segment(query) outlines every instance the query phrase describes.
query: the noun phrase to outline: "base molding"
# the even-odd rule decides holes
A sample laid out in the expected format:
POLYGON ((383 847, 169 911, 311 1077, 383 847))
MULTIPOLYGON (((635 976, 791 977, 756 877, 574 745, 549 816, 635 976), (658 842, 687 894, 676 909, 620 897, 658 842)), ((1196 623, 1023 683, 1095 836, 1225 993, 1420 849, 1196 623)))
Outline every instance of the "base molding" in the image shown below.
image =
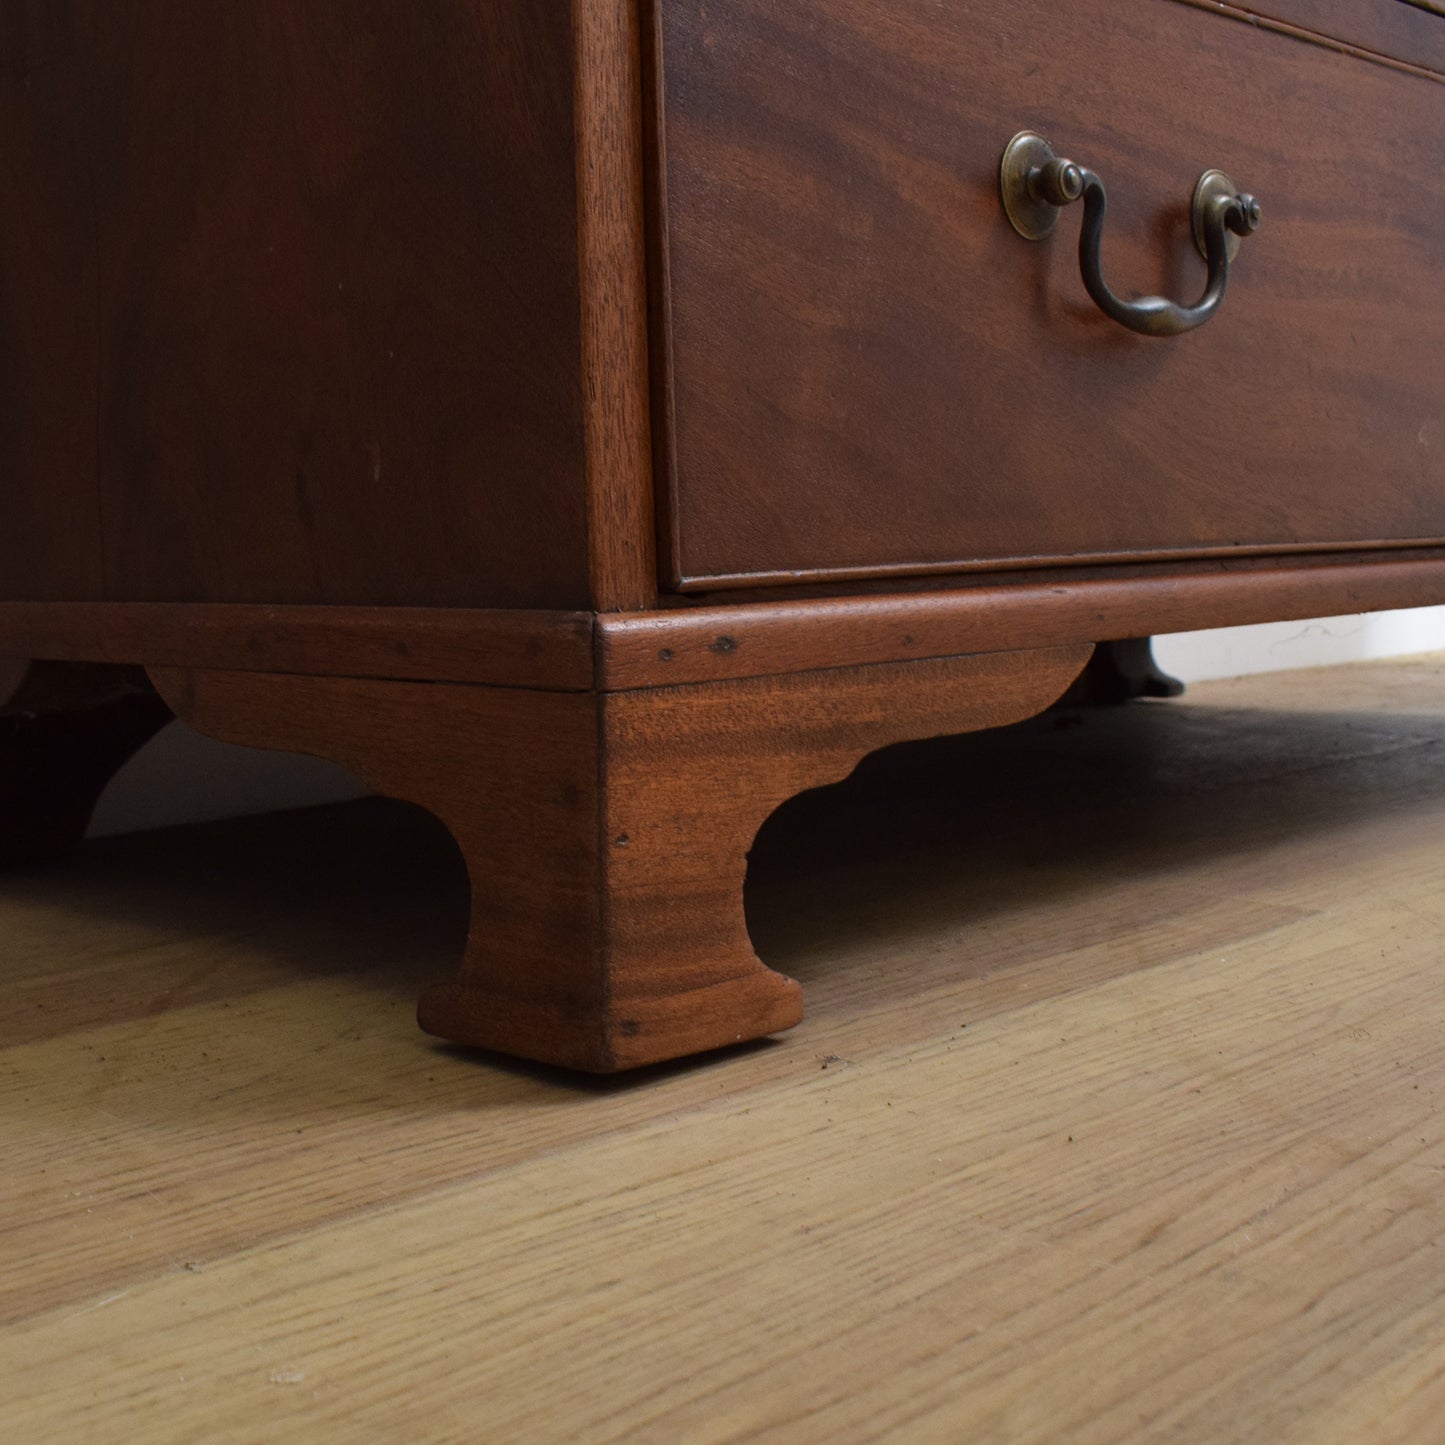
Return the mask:
POLYGON ((1081 566, 962 578, 853 584, 852 590, 812 596, 802 586, 750 596, 611 612, 192 603, 0 601, 0 656, 174 667, 487 685, 567 692, 614 692, 938 657, 1141 638, 1163 633, 1445 603, 1445 550, 1346 552, 1116 566, 1081 566))

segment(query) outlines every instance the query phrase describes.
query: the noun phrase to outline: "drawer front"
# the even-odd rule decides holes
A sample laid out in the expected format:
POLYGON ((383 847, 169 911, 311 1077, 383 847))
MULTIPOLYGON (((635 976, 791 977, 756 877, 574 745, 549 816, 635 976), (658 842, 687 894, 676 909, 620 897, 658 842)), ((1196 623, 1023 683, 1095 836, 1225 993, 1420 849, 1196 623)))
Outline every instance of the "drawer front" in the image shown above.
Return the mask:
POLYGON ((1165 0, 984 0, 966 7, 924 0, 662 1, 659 21, 660 337, 674 583, 695 589, 753 581, 1011 567, 1067 559, 1129 559, 1402 544, 1445 539, 1445 88, 1436 78, 1165 0), (1118 292, 1196 299, 1205 275, 1190 234, 1189 199, 1200 171, 1218 166, 1262 202, 1264 225, 1241 246, 1221 310, 1201 328, 1168 340, 1137 336, 1104 317, 1082 289, 1076 245, 1081 207, 1066 207, 1051 241, 1026 242, 1009 226, 998 197, 998 164, 1006 141, 1028 127, 1101 176, 1109 191, 1103 274, 1118 292))

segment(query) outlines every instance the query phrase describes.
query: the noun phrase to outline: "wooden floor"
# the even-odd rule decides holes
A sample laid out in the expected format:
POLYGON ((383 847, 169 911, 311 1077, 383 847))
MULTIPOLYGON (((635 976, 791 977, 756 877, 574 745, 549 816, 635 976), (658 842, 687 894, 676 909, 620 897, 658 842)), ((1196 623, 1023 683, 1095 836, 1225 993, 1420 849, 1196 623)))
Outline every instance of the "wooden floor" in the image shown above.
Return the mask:
POLYGON ((788 1039, 617 1083, 594 1083, 447 1049, 414 1030, 415 987, 445 969, 465 924, 457 860, 425 816, 381 801, 99 842, 65 865, 0 881, 0 1438, 22 1445, 48 1441, 656 1441, 1423 1442, 1445 1437, 1445 655, 1196 687, 1185 701, 1050 716, 1000 734, 897 748, 772 819, 755 850, 749 913, 761 954, 806 984, 809 1020, 788 1039))

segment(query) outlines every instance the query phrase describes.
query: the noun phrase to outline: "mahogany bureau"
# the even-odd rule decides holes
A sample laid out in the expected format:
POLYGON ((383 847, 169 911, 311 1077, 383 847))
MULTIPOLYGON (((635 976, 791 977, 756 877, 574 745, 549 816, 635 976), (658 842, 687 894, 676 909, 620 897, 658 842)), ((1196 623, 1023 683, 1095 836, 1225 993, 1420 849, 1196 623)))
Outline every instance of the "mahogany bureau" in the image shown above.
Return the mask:
POLYGON ((454 1040, 596 1071, 624 1069, 786 1029, 801 1017, 800 990, 753 955, 741 892, 755 830, 789 795, 842 778, 873 748, 1024 719, 1065 693, 1100 643, 1168 630, 1445 602, 1445 18, 1405 0, 972 0, 0 0, 0 656, 0 857, 33 861, 75 840, 110 773, 173 713, 224 740, 318 754, 435 813, 456 836, 473 879, 472 935, 458 972, 422 998, 422 1026, 454 1040))

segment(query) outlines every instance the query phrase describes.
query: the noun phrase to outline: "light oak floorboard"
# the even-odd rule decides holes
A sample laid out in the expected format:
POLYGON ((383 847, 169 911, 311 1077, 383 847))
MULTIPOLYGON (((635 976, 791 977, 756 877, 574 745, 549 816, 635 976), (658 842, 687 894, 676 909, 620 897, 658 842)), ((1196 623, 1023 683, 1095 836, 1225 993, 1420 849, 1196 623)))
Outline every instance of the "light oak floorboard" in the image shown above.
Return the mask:
POLYGON ((764 959, 805 982, 809 1019, 786 1040, 618 1081, 590 1081, 450 1050, 415 1032, 411 997, 460 946, 465 898, 451 845, 420 813, 379 802, 91 843, 70 863, 0 879, 0 1434, 11 1440, 457 1440, 1422 1441, 1445 1419, 1445 1027, 1440 975, 1445 904, 1445 656, 1198 686, 1186 700, 1046 718, 989 736, 907 746, 870 759, 848 783, 788 805, 759 837, 750 883, 750 923, 764 959))

